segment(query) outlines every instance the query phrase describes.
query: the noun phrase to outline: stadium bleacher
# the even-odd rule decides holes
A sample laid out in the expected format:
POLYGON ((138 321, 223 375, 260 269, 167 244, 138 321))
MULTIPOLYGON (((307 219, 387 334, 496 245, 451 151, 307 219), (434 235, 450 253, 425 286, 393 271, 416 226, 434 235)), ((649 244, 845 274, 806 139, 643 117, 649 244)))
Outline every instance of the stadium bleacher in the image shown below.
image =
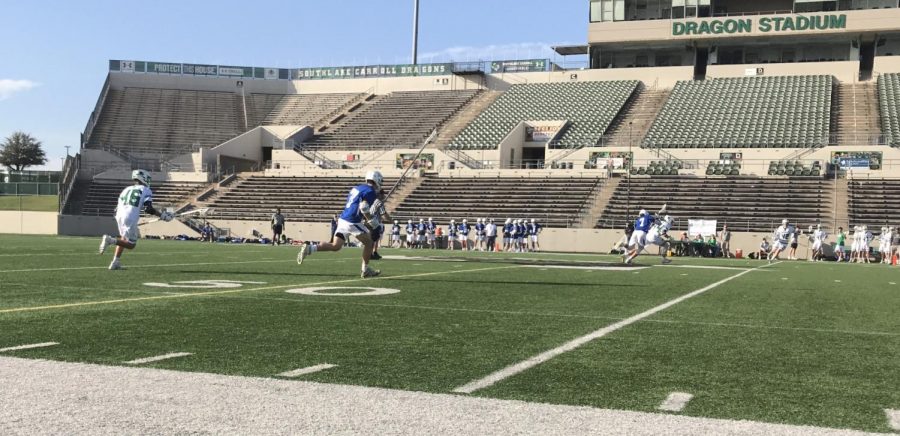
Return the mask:
POLYGON ((718 220, 718 225, 727 224, 734 231, 770 232, 785 218, 805 226, 830 219, 832 212, 833 184, 821 178, 767 178, 744 176, 724 178, 712 178, 681 176, 671 177, 632 177, 629 183, 620 183, 598 221, 596 228, 622 228, 626 223, 634 220, 639 209, 656 210, 664 204, 668 205, 669 213, 677 218, 676 229, 687 229, 687 219, 701 219, 718 220), (631 198, 630 205, 628 199, 629 192, 631 198))
MULTIPOLYGON (((114 215, 119 195, 124 188, 135 182, 128 180, 95 180, 87 185, 86 195, 81 202, 80 215, 114 215)), ((153 194, 153 203, 156 208, 176 207, 180 204, 188 200, 200 190, 208 185, 207 183, 189 182, 155 182, 151 187, 153 194)))
POLYGON ((640 166, 632 167, 630 171, 632 175, 677 175, 679 170, 683 169, 683 165, 682 162, 675 160, 667 160, 665 161, 651 161, 646 167, 640 166))
POLYGON ((892 146, 900 146, 900 73, 892 73, 879 75, 877 83, 879 104, 881 116, 882 131, 885 136, 888 143, 892 146))
POLYGON ((591 206, 594 195, 602 184, 602 179, 585 177, 561 178, 493 177, 432 177, 428 176, 395 210, 394 217, 403 221, 432 218, 444 225, 452 219, 459 221, 465 218, 474 223, 477 218, 492 218, 499 224, 507 218, 518 219, 535 219, 545 227, 570 227, 578 224, 577 218, 591 206))
POLYGON ((109 147, 126 153, 149 152, 167 155, 191 152, 195 146, 212 147, 230 139, 242 132, 240 96, 230 92, 222 92, 128 87, 122 90, 110 89, 104 108, 86 146, 98 148, 109 147))
MULTIPOLYGON (((276 208, 280 208, 287 221, 292 222, 330 222, 333 215, 338 214, 343 210, 349 188, 360 183, 359 178, 343 177, 275 177, 253 176, 238 183, 231 189, 212 201, 210 205, 214 210, 209 217, 226 220, 247 220, 268 221, 276 208)), ((385 178, 383 183, 385 187, 392 187, 397 178, 385 178)))
POLYGON ((519 84, 512 86, 482 113, 450 143, 449 148, 464 149, 494 149, 517 124, 524 121, 569 121, 569 125, 552 145, 555 148, 577 148, 597 144, 638 86, 638 81, 624 81, 613 81, 519 84))
POLYGON ((848 217, 852 226, 861 225, 869 225, 869 230, 877 234, 881 226, 888 225, 897 227, 900 223, 900 219, 897 218, 900 213, 900 179, 853 179, 848 181, 848 217))
POLYGON ((309 125, 314 126, 319 123, 327 116, 348 102, 363 95, 352 93, 339 93, 335 94, 294 94, 284 95, 272 104, 272 94, 255 94, 251 97, 254 102, 254 111, 249 110, 258 121, 253 125, 309 125), (259 119, 261 113, 255 110, 261 108, 269 108, 267 113, 259 119))
POLYGON ((681 81, 676 84, 668 100, 651 126, 642 143, 644 147, 694 148, 729 148, 740 147, 799 148, 827 144, 830 132, 832 95, 834 80, 832 76, 813 76, 720 78, 703 81, 681 81))
POLYGON ((363 148, 411 148, 420 146, 429 135, 478 94, 480 90, 464 90, 462 91, 441 91, 395 92, 381 97, 364 107, 335 129, 314 137, 302 146, 309 148, 322 148, 348 150, 363 148))

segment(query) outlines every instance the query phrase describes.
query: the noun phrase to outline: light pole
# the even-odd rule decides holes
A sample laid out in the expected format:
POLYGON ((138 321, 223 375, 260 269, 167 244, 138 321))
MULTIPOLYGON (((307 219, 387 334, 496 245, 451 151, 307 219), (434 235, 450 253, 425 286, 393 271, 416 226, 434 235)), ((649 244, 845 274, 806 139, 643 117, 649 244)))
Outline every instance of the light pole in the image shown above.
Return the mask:
POLYGON ((627 223, 631 216, 630 213, 630 192, 631 184, 630 182, 633 165, 632 145, 633 139, 633 122, 629 120, 629 134, 628 149, 627 182, 626 205, 626 217, 625 221, 627 223))
POLYGON ((414 0, 414 19, 413 34, 412 55, 411 60, 413 65, 417 65, 417 53, 418 39, 419 17, 419 0, 414 0))
POLYGON ((66 155, 67 157, 71 154, 69 154, 69 150, 71 146, 67 145, 65 146, 64 146, 66 150, 66 155))

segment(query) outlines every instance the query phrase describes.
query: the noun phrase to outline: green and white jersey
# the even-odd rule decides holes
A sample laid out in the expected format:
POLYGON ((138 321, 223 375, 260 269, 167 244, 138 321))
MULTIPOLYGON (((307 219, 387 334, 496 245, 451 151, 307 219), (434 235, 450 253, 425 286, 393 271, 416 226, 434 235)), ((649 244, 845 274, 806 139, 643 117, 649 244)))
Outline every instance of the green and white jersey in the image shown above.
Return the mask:
POLYGON ((131 225, 136 224, 140 216, 140 213, 147 203, 152 203, 152 192, 150 188, 143 185, 137 184, 125 188, 119 196, 118 203, 116 210, 116 217, 131 225))

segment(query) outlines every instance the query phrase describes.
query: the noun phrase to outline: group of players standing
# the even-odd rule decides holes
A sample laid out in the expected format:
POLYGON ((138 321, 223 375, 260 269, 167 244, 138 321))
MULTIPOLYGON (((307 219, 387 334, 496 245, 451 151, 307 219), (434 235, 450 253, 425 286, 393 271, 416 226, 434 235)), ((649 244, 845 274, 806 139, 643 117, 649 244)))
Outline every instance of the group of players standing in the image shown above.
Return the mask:
POLYGON ((420 218, 416 224, 411 218, 403 229, 398 219, 394 221, 391 231, 391 248, 425 248, 436 249, 443 245, 446 236, 446 249, 455 251, 457 241, 462 251, 491 251, 500 250, 513 252, 540 251, 539 235, 542 231, 542 226, 533 219, 529 222, 523 219, 514 220, 507 218, 503 226, 498 228, 493 219, 479 218, 474 225, 470 225, 467 219, 463 219, 458 223, 452 218, 445 230, 434 222, 433 218, 424 219, 420 218), (502 238, 502 248, 497 243, 498 232, 502 238), (474 232, 474 239, 469 238, 474 232))
MULTIPOLYGON (((875 236, 866 226, 854 226, 853 233, 848 236, 844 231, 843 226, 838 228, 834 250, 835 257, 838 262, 844 261, 862 263, 871 263, 870 248, 875 236), (848 237, 851 241, 848 250, 847 243, 848 237)), ((786 248, 790 246, 789 259, 797 260, 796 251, 798 238, 802 233, 785 218, 782 223, 773 233, 773 244, 769 250, 761 250, 769 252, 767 257, 770 262, 776 259, 786 248)), ((812 254, 810 261, 825 261, 824 249, 829 236, 820 224, 814 227, 810 225, 808 237, 811 244, 812 254)), ((891 258, 895 251, 893 241, 896 232, 894 227, 882 227, 879 240, 880 263, 891 263, 891 258)), ((764 238, 762 249, 767 244, 764 238)))

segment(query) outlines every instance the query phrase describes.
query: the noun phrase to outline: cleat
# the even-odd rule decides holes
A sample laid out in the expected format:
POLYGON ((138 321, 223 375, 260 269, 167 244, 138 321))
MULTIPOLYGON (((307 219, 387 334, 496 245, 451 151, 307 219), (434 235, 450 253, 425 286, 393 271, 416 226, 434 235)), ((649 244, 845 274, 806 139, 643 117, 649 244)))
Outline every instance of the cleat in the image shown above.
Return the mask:
POLYGON ((118 261, 114 261, 109 265, 108 269, 111 270, 122 270, 124 269, 118 261))
POLYGON ((371 257, 371 260, 381 260, 382 258, 382 257, 379 253, 375 252, 374 251, 371 257))
POLYGON ((361 273, 361 278, 369 278, 376 277, 380 275, 380 270, 376 270, 369 267, 367 267, 366 270, 361 273))
POLYGON ((669 264, 673 261, 669 260, 671 259, 665 258, 661 260, 663 265, 669 264))
POLYGON ((305 244, 301 245, 300 250, 297 256, 297 263, 298 265, 302 264, 303 260, 308 256, 311 254, 311 247, 309 243, 303 243, 305 244))
POLYGON ((115 239, 107 235, 103 235, 101 238, 101 242, 99 248, 99 254, 103 254, 106 250, 109 245, 111 245, 115 244, 115 239))

